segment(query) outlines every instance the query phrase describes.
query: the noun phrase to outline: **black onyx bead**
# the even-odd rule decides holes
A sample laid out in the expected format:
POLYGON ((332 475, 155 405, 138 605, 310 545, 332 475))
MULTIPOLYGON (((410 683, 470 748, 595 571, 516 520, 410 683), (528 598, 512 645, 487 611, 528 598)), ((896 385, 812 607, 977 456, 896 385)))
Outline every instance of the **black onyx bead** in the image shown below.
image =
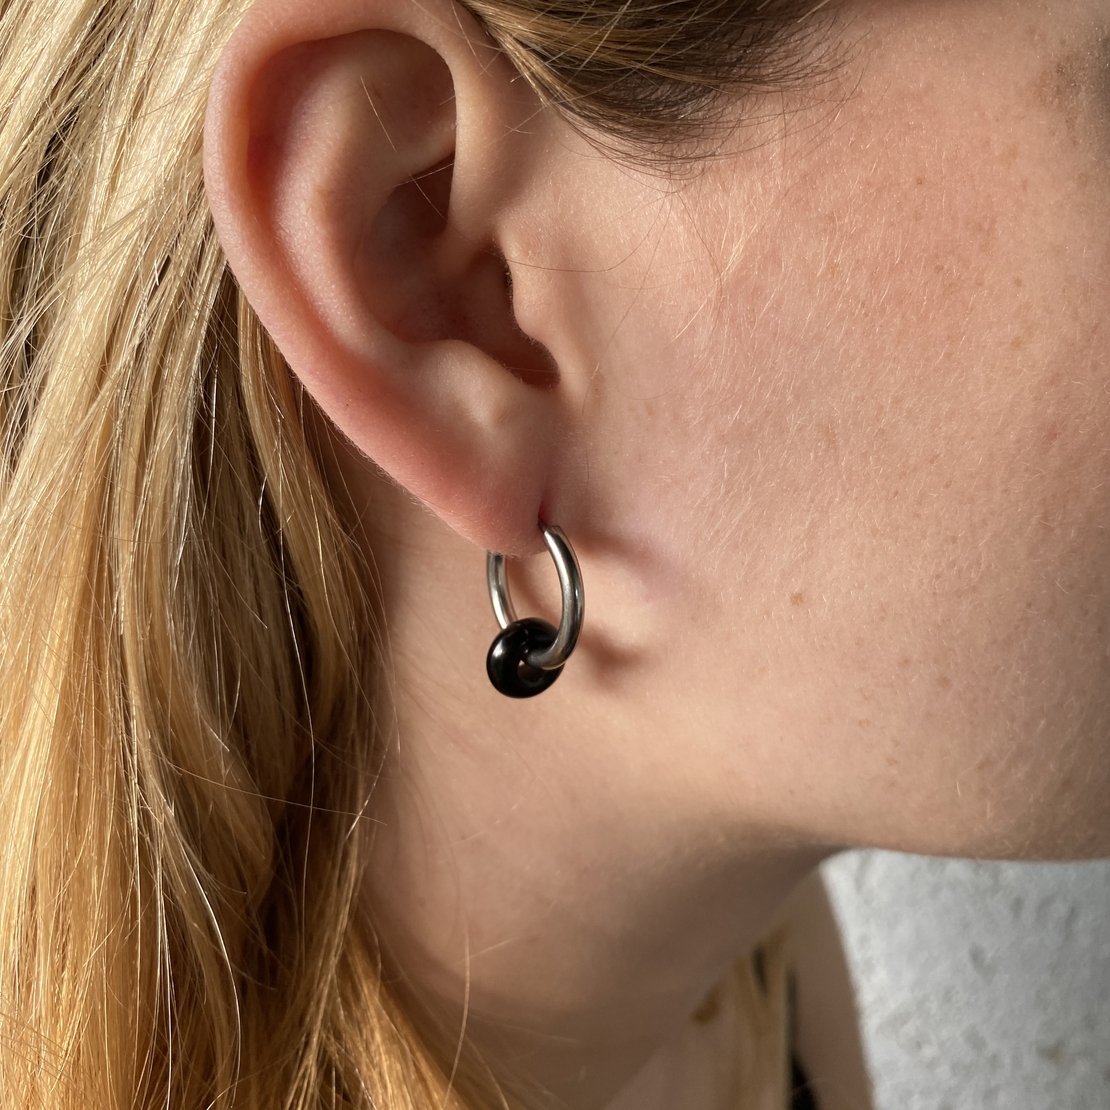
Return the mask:
POLYGON ((552 685, 561 673, 562 667, 545 671, 531 666, 525 662, 525 656, 532 651, 543 650, 550 646, 556 638, 556 629, 549 623, 536 617, 514 621, 495 638, 487 656, 487 672, 493 686, 504 695, 516 698, 525 698, 537 695, 552 685))

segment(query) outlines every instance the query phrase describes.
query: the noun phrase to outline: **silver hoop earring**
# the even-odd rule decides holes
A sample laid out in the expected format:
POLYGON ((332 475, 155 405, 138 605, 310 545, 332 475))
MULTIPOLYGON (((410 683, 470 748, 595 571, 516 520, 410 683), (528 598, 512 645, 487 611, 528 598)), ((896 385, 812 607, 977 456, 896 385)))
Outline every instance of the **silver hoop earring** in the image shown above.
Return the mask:
POLYGON ((517 619, 509 593, 505 555, 492 552, 487 553, 487 580, 493 611, 502 630, 494 640, 487 655, 487 673, 493 686, 504 695, 516 698, 532 697, 544 691, 554 683, 575 646, 581 629, 584 613, 584 593, 580 569, 574 552, 561 528, 540 524, 546 545, 555 563, 561 587, 562 609, 560 626, 557 630, 547 621, 537 618, 517 619))

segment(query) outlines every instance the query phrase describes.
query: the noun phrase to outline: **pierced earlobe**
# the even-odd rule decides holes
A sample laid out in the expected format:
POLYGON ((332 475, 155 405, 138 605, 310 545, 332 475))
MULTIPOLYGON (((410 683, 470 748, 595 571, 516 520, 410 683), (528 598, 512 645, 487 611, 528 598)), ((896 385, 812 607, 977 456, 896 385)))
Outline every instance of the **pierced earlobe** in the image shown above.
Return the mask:
POLYGON ((487 554, 487 581, 494 612, 502 631, 494 640, 487 656, 487 673, 493 686, 505 696, 517 698, 533 697, 547 689, 555 682, 576 645, 584 617, 584 592, 580 568, 572 547, 560 528, 541 524, 544 539, 558 572, 562 598, 562 613, 559 629, 539 618, 517 619, 509 593, 504 554, 491 552, 487 554))

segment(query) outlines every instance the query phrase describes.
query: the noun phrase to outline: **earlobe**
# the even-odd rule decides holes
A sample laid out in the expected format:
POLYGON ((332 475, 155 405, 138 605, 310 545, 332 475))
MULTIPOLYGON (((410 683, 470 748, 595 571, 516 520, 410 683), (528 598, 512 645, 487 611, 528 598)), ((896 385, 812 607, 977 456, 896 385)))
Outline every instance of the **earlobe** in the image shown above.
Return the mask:
POLYGON ((555 371, 547 355, 517 329, 496 230, 508 160, 515 155, 506 107, 521 98, 521 85, 475 25, 447 0, 419 5, 328 0, 310 5, 264 0, 252 9, 226 48, 212 89, 205 135, 205 179, 214 218, 232 269, 252 306, 319 407, 355 446, 469 539, 488 548, 527 554, 543 544, 537 526, 559 423, 555 371), (463 174, 466 190, 452 187, 463 174))

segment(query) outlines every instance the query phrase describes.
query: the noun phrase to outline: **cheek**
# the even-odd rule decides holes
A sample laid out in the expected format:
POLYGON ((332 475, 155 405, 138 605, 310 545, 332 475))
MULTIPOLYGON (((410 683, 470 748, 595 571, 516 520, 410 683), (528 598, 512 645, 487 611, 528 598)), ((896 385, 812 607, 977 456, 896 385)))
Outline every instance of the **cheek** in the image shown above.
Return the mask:
POLYGON ((914 850, 1022 851, 1026 842, 1085 852, 1075 830, 1107 825, 1105 750, 1110 730, 1110 503, 1110 208, 1104 110, 1095 84, 1082 93, 1019 43, 997 66, 999 84, 968 63, 968 83, 940 80, 899 96, 888 74, 871 73, 883 90, 862 88, 818 145, 801 132, 772 156, 719 167, 670 208, 653 257, 672 259, 673 273, 656 263, 609 344, 613 362, 606 441, 632 459, 613 509, 652 538, 665 585, 699 624, 721 639, 748 635, 768 645, 766 666, 797 693, 789 725, 822 740, 804 759, 834 758, 858 775, 861 812, 874 812, 873 787, 885 786, 904 812, 919 802, 925 815, 950 802, 951 821, 918 821, 935 840, 889 843, 914 850), (1029 74, 1018 95, 1007 74, 1029 74))

